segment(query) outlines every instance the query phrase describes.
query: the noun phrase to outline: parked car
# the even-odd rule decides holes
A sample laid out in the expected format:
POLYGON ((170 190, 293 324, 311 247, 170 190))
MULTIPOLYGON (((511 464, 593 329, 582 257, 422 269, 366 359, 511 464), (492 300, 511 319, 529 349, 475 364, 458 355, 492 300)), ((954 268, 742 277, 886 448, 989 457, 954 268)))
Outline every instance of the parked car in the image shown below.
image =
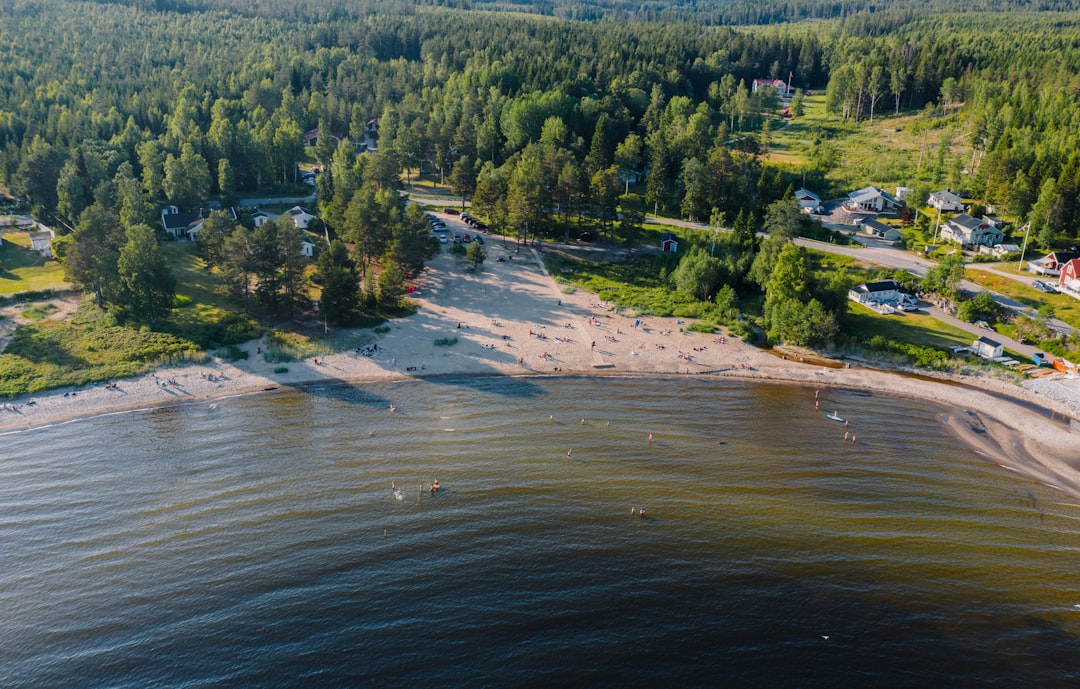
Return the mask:
POLYGON ((472 238, 468 233, 464 234, 462 239, 463 243, 470 243, 472 240, 472 238))
POLYGON ((1035 289, 1047 293, 1056 293, 1057 291, 1056 287, 1050 283, 1040 280, 1034 280, 1032 284, 1035 289))
POLYGON ((461 235, 455 233, 453 236, 453 243, 458 244, 462 243, 462 239, 461 235))
POLYGON ((483 239, 481 235, 475 235, 474 240, 479 244, 484 244, 483 239))
POLYGON ((448 239, 446 235, 444 234, 439 236, 439 242, 442 244, 446 244, 448 243, 448 239))
POLYGON ((443 212, 447 214, 457 216, 460 212, 456 209, 451 207, 447 207, 443 209, 443 212))
POLYGON ((579 234, 579 240, 583 242, 589 242, 594 241, 595 237, 594 233, 590 231, 585 231, 579 234))
POLYGON ((480 230, 487 230, 488 226, 484 222, 480 221, 476 221, 472 224, 474 228, 480 230))
POLYGON ((986 321, 982 320, 978 320, 974 322, 974 326, 985 329, 989 329, 990 327, 988 323, 986 321))

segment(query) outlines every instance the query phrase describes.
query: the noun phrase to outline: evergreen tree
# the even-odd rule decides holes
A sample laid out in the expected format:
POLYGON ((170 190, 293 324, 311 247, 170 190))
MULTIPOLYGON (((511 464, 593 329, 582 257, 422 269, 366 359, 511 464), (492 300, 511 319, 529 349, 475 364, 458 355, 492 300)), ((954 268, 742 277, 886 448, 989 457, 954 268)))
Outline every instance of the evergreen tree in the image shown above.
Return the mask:
POLYGON ((320 318, 330 325, 348 325, 355 317, 360 301, 360 285, 355 264, 349 256, 347 249, 341 241, 335 240, 319 255, 314 279, 322 288, 319 304, 320 318))
POLYGON ((168 315, 172 308, 175 295, 176 281, 161 249, 155 231, 145 224, 135 224, 128 228, 126 234, 127 242, 119 251, 117 267, 120 291, 119 303, 130 318, 137 322, 151 324, 168 315))

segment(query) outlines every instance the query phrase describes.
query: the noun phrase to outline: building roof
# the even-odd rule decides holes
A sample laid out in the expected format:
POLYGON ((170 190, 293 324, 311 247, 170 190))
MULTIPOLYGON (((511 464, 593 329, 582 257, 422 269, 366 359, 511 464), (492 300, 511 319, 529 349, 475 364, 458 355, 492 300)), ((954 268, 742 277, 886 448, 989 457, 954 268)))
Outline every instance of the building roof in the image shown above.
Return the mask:
POLYGON ((50 230, 44 230, 46 231, 30 232, 29 237, 32 243, 43 241, 51 241, 54 237, 54 233, 50 230))
POLYGON ((937 199, 944 202, 958 204, 962 203, 962 198, 948 190, 944 190, 940 191, 932 192, 929 196, 931 200, 937 199))
POLYGON ((878 281, 867 283, 863 283, 854 288, 858 291, 865 293, 871 293, 893 291, 900 291, 900 284, 895 279, 888 279, 886 280, 878 281))
POLYGON ((996 348, 1002 346, 1001 344, 989 338, 984 336, 980 336, 976 341, 976 342, 996 348))
POLYGON ((1055 251, 1035 261, 1036 263, 1053 262, 1062 264, 1077 258, 1080 258, 1080 251, 1055 251))
POLYGON ((875 198, 882 197, 895 204, 899 203, 893 197, 883 190, 874 186, 868 186, 848 194, 849 199, 857 203, 863 202, 867 202, 875 198))
POLYGON ((975 218, 965 213, 957 216, 948 221, 946 224, 953 224, 968 230, 974 230, 982 228, 990 229, 989 224, 984 221, 975 218))
POLYGON ((1020 246, 1015 244, 999 244, 993 247, 1001 252, 1008 253, 1018 253, 1022 250, 1020 246))
POLYGON ((876 232, 883 233, 890 231, 899 232, 897 229, 875 219, 863 219, 860 223, 863 227, 870 228, 876 232))
POLYGON ((197 212, 173 213, 164 213, 162 216, 162 221, 166 230, 171 232, 179 230, 186 230, 192 226, 199 223, 207 218, 211 211, 208 209, 201 209, 197 212))
POLYGON ((814 193, 804 188, 801 188, 793 193, 797 199, 811 199, 820 202, 820 197, 814 193))
POLYGON ((306 208, 299 206, 294 206, 288 210, 289 216, 296 217, 305 214, 309 216, 314 217, 314 213, 306 208))
POLYGON ((755 90, 760 87, 772 87, 780 90, 782 89, 786 91, 786 84, 783 80, 777 79, 754 79, 753 84, 753 89, 755 90))

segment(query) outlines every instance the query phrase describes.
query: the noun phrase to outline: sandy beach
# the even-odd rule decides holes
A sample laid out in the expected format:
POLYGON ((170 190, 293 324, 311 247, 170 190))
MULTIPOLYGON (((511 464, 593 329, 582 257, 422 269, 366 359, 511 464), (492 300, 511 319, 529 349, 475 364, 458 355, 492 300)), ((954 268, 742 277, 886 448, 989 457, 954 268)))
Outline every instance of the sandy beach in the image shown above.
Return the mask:
POLYGON ((682 332, 682 320, 621 315, 592 294, 561 287, 546 272, 533 249, 521 249, 493 240, 487 244, 489 259, 478 272, 466 271, 466 263, 443 251, 415 282, 418 313, 389 323, 389 332, 371 337, 379 350, 368 356, 352 351, 287 364, 288 373, 279 373, 257 353, 266 343, 254 340, 243 345, 250 358, 230 364, 214 358, 204 364, 159 370, 141 377, 73 390, 68 388, 14 400, 0 409, 0 432, 37 432, 64 420, 151 406, 203 402, 211 398, 313 384, 352 383, 378 379, 438 376, 518 375, 680 375, 743 378, 797 383, 807 387, 807 404, 813 404, 812 388, 846 388, 936 402, 950 409, 941 417, 962 443, 992 461, 1028 477, 1080 497, 1080 434, 1061 418, 1078 415, 1074 381, 1060 381, 1046 394, 992 378, 937 380, 856 366, 828 367, 802 360, 795 352, 785 358, 744 343, 729 335, 682 332), (439 338, 458 338, 455 344, 441 346, 434 344, 439 338))

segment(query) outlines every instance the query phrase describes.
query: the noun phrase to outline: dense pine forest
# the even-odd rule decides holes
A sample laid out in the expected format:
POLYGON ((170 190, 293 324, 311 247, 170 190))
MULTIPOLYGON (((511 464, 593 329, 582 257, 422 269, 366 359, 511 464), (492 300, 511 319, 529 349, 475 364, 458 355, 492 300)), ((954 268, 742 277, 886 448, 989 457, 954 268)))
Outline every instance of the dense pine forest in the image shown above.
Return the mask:
MULTIPOLYGON (((966 190, 1019 219, 1040 211, 1043 244, 1075 234, 1080 163, 1077 159, 1078 15, 1052 12, 935 14, 929 17, 889 2, 861 13, 833 7, 847 18, 760 28, 710 27, 705 22, 567 21, 538 15, 578 7, 572 3, 539 4, 534 15, 349 1, 309 3, 171 0, 116 2, 37 2, 5 0, 0 12, 0 183, 73 228, 104 182, 114 182, 118 173, 139 179, 149 200, 194 204, 207 194, 259 192, 294 180, 303 133, 315 129, 360 138, 365 122, 378 117, 380 150, 394 153, 402 168, 435 167, 449 175, 456 163, 470 162, 460 181, 467 188, 511 171, 504 166, 526 151, 541 158, 551 194, 597 203, 600 188, 619 184, 592 176, 608 170, 608 178, 649 170, 643 201, 648 208, 705 220, 715 207, 732 219, 741 211, 758 212, 796 179, 826 184, 827 163, 774 169, 761 163, 756 136, 777 102, 748 88, 753 78, 781 78, 801 89, 827 89, 829 110, 841 121, 908 112, 954 118, 971 156, 961 162, 966 190), (556 190, 565 167, 567 189, 556 190)), ((778 14, 829 16, 825 3, 777 3, 778 14)), ((329 165, 335 140, 320 141, 320 160, 329 165)), ((614 2, 588 6, 611 13, 625 8, 614 2)), ((906 184, 910 179, 874 179, 866 182, 906 184)), ((701 14, 738 7, 716 3, 701 14)), ((338 217, 348 202, 338 190, 338 217)))
MULTIPOLYGON (((461 194, 498 230, 560 239, 588 224, 606 240, 634 245, 647 212, 737 227, 703 299, 713 300, 722 284, 742 296, 766 291, 781 245, 758 245, 752 231, 800 224, 775 203, 803 184, 835 196, 865 184, 955 188, 1018 225, 1031 220, 1034 243, 1043 248, 1074 242, 1080 225, 1080 16, 1068 2, 837 2, 802 0, 770 3, 491 2, 400 3, 393 0, 331 0, 303 4, 284 0, 0 0, 0 185, 62 235, 56 245, 71 280, 121 307, 146 294, 129 316, 148 323, 169 309, 170 284, 125 286, 117 274, 121 254, 139 256, 165 202, 190 210, 210 201, 298 193, 301 159, 320 167, 317 209, 327 233, 354 248, 327 251, 317 279, 342 273, 408 274, 424 264, 424 218, 395 192, 420 172, 461 194), (924 150, 857 181, 836 151, 836 138, 891 117, 920 133, 924 150), (767 154, 782 106, 797 120, 814 91, 831 123, 810 133, 799 155, 775 160, 767 154), (782 80, 795 91, 791 103, 781 103, 774 88, 753 89, 754 79, 782 80)), ((247 305, 251 295, 266 313, 292 314, 303 291, 303 271, 280 257, 294 255, 299 238, 286 228, 243 236, 214 220, 205 235, 204 256, 247 305), (261 277, 255 249, 272 243, 261 277), (243 266, 228 258, 247 245, 243 266)), ((775 338, 814 314, 779 311, 766 299, 765 318, 775 338)), ((805 309, 831 308, 842 318, 843 301, 823 296, 805 309)), ((828 341, 837 331, 834 323, 816 335, 796 337, 805 342, 828 341)))

